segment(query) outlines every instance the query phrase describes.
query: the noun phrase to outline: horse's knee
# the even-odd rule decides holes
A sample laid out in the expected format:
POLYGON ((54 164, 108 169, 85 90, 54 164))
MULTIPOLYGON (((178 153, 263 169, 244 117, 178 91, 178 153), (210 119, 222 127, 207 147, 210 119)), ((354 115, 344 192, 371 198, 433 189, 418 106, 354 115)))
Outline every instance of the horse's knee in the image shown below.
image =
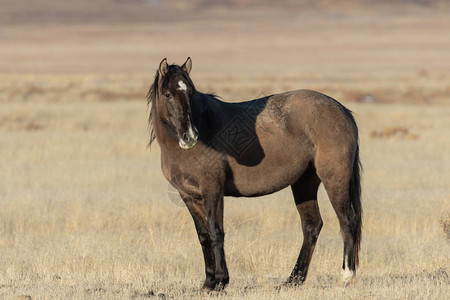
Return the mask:
POLYGON ((222 230, 218 227, 216 227, 212 230, 211 235, 211 240, 213 247, 219 246, 217 247, 223 247, 224 243, 225 234, 223 230, 222 230))
POLYGON ((199 241, 202 246, 210 247, 212 243, 212 241, 208 231, 206 230, 198 230, 197 232, 199 241))
POLYGON ((209 242, 209 236, 206 234, 198 234, 198 238, 201 245, 204 245, 209 242))
POLYGON ((224 239, 222 235, 219 235, 212 239, 212 246, 215 247, 223 248, 224 244, 224 239))
POLYGON ((305 226, 304 231, 305 238, 307 237, 312 242, 316 242, 317 239, 320 233, 323 226, 323 222, 321 218, 318 218, 314 223, 310 222, 305 226))

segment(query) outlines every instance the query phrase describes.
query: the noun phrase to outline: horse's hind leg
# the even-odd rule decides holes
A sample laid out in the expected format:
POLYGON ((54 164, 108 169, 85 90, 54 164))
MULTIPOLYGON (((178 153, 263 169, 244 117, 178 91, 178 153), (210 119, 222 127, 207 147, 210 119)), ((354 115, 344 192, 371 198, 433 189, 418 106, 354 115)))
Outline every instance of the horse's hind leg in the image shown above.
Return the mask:
POLYGON ((337 215, 339 221, 341 233, 344 243, 344 248, 342 270, 342 282, 344 286, 352 282, 355 275, 358 256, 360 233, 360 214, 352 203, 350 190, 352 171, 351 163, 348 163, 348 167, 343 165, 335 166, 329 164, 318 169, 318 173, 324 185, 331 203, 337 215))
POLYGON ((301 250, 294 268, 287 282, 287 283, 296 285, 301 284, 305 281, 309 266, 316 242, 323 224, 320 214, 317 199, 317 193, 320 183, 320 179, 316 174, 314 169, 311 166, 296 183, 291 186, 293 192, 295 203, 301 218, 303 235, 303 242, 301 250))

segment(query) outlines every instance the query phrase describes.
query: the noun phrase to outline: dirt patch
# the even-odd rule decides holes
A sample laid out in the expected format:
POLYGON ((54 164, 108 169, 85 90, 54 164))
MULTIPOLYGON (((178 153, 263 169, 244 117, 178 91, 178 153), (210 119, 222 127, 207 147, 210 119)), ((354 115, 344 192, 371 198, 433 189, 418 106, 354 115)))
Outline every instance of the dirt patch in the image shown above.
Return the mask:
POLYGON ((375 130, 372 130, 369 135, 372 138, 382 138, 386 139, 390 138, 394 139, 413 140, 415 140, 419 138, 417 134, 411 132, 408 128, 400 126, 396 127, 387 127, 379 131, 375 130))

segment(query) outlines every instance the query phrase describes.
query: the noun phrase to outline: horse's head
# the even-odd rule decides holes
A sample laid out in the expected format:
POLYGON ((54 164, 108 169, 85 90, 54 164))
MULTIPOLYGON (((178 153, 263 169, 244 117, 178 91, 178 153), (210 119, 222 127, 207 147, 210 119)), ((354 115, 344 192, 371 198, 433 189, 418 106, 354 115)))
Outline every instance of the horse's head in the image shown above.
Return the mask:
POLYGON ((163 59, 160 64, 155 82, 157 82, 156 99, 155 103, 158 114, 162 121, 166 123, 176 135, 178 139, 179 146, 184 149, 189 149, 195 146, 198 140, 198 132, 192 121, 190 102, 191 97, 195 94, 196 90, 189 76, 192 66, 192 61, 188 57, 186 61, 182 66, 172 65, 169 66, 166 59, 163 59))

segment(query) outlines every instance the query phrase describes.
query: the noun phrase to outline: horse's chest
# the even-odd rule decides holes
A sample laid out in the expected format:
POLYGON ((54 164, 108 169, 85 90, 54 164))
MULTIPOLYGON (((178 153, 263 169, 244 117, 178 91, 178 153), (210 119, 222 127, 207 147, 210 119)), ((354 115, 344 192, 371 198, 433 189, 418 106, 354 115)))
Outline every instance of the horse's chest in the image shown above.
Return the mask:
POLYGON ((190 182, 193 181, 195 172, 189 172, 188 167, 184 164, 175 160, 162 156, 161 159, 161 167, 163 174, 168 181, 174 186, 179 189, 184 187, 182 186, 186 184, 191 185, 190 182))
POLYGON ((164 156, 162 156, 161 159, 161 166, 162 172, 165 177, 169 182, 173 182, 177 176, 176 168, 175 167, 168 157, 164 156))

